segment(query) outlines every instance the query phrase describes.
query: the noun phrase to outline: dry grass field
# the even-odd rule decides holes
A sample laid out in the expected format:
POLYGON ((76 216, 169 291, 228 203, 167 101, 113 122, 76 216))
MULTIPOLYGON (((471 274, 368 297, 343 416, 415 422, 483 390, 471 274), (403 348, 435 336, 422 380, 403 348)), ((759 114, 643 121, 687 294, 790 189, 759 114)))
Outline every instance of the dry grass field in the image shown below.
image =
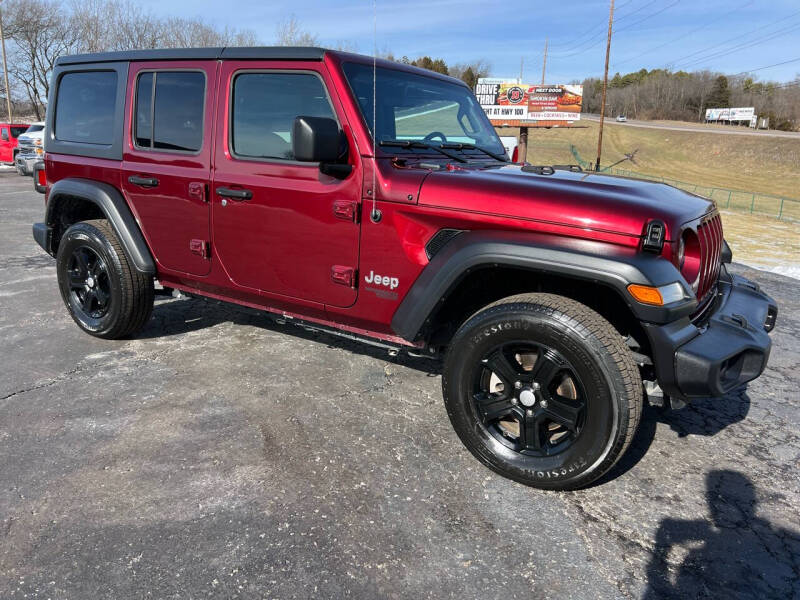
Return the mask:
MULTIPOLYGON (((633 127, 606 121, 602 164, 607 165, 624 158, 626 153, 636 152, 636 166, 626 160, 619 167, 701 185, 770 194, 800 200, 800 140, 759 136, 720 135, 715 133, 662 130, 633 127)), ((569 151, 569 145, 573 144, 584 159, 593 161, 596 156, 598 123, 582 120, 579 128, 529 129, 529 147, 527 160, 535 164, 568 164, 576 161, 569 151)), ((517 135, 517 128, 499 129, 500 135, 517 135)))

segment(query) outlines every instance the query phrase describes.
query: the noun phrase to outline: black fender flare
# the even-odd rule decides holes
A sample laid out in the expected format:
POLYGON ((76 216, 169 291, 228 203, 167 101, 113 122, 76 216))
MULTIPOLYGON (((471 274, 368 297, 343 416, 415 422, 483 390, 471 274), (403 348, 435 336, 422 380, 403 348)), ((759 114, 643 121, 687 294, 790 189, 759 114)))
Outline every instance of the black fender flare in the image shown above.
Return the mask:
POLYGON ((691 314, 698 305, 691 289, 675 266, 662 257, 633 248, 600 241, 561 237, 538 233, 490 231, 469 231, 456 236, 434 255, 405 296, 394 315, 391 324, 393 331, 408 342, 417 340, 426 322, 435 311, 438 304, 456 287, 463 277, 476 269, 506 266, 525 269, 544 277, 551 273, 608 286, 615 290, 637 319, 648 322, 667 323, 691 314), (629 284, 660 286, 680 281, 687 299, 664 306, 649 306, 636 302, 626 289, 629 284))
POLYGON ((156 274, 155 262, 137 222, 121 193, 110 184, 79 178, 65 178, 57 182, 51 187, 48 197, 45 219, 46 226, 51 229, 59 224, 58 215, 62 201, 69 198, 79 198, 95 204, 103 213, 115 231, 124 249, 137 271, 143 274, 152 276, 156 274))

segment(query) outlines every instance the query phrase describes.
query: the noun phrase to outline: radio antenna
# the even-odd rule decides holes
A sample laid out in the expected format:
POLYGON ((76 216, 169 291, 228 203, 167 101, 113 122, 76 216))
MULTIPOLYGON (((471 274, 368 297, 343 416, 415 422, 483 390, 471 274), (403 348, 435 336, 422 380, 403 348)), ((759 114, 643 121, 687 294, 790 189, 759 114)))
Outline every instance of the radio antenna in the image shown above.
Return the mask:
POLYGON ((377 91, 376 76, 377 34, 377 0, 373 0, 373 105, 372 110, 373 114, 372 127, 372 150, 373 154, 372 169, 372 183, 370 191, 372 198, 372 202, 371 219, 373 223, 378 223, 381 219, 381 214, 376 205, 377 192, 376 183, 377 159, 377 121, 376 117, 377 109, 377 100, 376 95, 377 91))

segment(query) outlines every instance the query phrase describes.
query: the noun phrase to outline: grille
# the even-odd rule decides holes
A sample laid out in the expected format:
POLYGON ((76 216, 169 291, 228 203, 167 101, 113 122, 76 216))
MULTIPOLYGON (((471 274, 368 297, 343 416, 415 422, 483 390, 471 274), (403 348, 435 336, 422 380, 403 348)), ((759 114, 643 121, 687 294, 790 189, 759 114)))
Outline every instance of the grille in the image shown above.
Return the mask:
POLYGON ((720 215, 715 213, 701 223, 697 230, 699 240, 701 257, 701 266, 698 278, 697 298, 701 304, 705 301, 710 293, 716 288, 721 262, 720 258, 723 240, 723 233, 720 215))

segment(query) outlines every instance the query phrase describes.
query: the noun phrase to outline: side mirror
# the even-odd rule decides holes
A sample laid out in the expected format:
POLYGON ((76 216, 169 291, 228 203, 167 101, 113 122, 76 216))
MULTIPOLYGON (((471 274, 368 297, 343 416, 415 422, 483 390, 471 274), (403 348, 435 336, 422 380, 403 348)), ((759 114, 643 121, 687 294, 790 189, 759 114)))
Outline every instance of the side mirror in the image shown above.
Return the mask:
POLYGON ((338 124, 335 120, 327 118, 304 116, 299 116, 294 119, 292 137, 292 147, 295 160, 306 162, 318 162, 322 163, 335 162, 340 156, 340 133, 338 124))

